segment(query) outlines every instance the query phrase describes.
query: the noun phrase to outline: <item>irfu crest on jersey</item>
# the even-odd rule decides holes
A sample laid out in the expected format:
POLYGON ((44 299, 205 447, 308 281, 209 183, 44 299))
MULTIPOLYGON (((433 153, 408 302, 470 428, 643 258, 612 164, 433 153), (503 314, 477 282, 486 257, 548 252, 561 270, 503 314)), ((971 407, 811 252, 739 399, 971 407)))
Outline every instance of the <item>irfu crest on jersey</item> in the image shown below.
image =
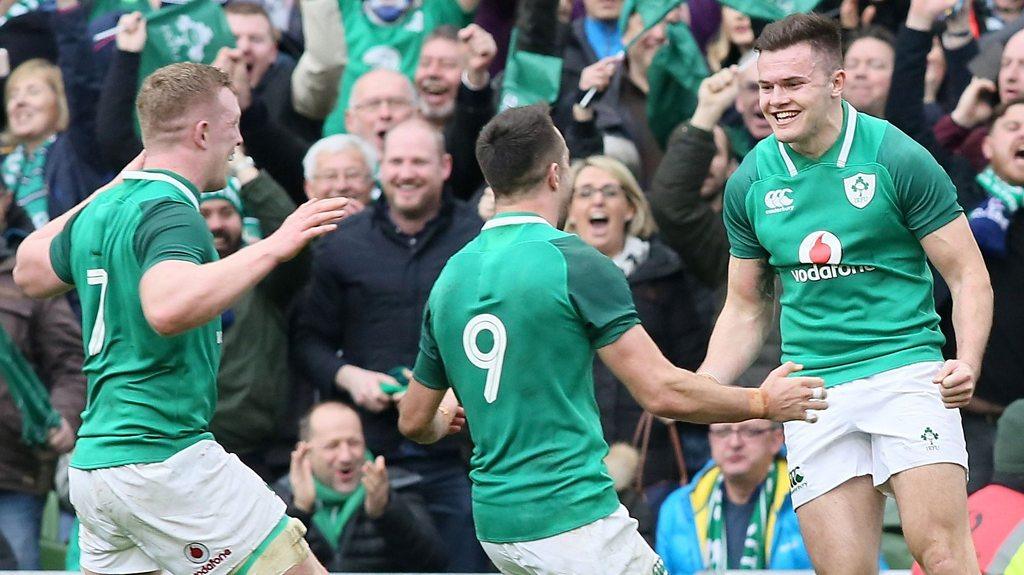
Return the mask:
POLYGON ((852 205, 857 208, 862 209, 870 203, 874 195, 875 189, 875 174, 859 173, 843 180, 846 196, 852 205))

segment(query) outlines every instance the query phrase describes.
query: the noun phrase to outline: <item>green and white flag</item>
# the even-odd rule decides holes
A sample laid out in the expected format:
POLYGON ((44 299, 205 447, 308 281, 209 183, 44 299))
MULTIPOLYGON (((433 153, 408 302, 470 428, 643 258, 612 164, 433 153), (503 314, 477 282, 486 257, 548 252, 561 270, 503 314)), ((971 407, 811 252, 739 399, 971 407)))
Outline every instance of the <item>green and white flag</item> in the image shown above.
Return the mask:
POLYGON ((719 0, 722 5, 728 6, 752 18, 773 21, 780 20, 791 14, 810 12, 820 4, 821 0, 719 0))
POLYGON ((90 21, 104 15, 116 12, 123 13, 140 12, 145 15, 150 14, 153 10, 150 4, 147 0, 95 0, 92 4, 90 11, 90 21))
POLYGON ((0 15, 0 26, 2 26, 9 20, 25 14, 39 10, 43 5, 42 0, 17 0, 4 14, 0 15))
POLYGON ((211 0, 194 0, 185 4, 163 8, 147 17, 147 40, 141 56, 139 79, 140 83, 156 69, 173 63, 188 62, 212 63, 221 47, 234 47, 235 41, 221 6, 211 0))
POLYGON ((561 80, 562 58, 518 49, 517 44, 518 30, 513 30, 505 69, 499 108, 499 112, 511 108, 526 106, 539 103, 552 103, 557 99, 561 80))
POLYGON ((643 31, 630 41, 635 42, 639 37, 662 21, 671 10, 681 5, 684 0, 626 0, 620 13, 619 26, 620 33, 624 35, 628 26, 628 21, 634 13, 639 13, 644 25, 643 31))

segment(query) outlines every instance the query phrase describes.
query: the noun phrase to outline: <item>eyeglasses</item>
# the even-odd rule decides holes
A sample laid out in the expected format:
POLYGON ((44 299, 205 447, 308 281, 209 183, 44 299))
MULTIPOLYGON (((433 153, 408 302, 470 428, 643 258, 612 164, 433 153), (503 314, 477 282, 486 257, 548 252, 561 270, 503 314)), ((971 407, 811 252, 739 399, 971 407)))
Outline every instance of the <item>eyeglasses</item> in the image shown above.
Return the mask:
POLYGON ((387 105, 389 109, 396 110, 404 110, 412 107, 412 101, 407 98, 396 97, 390 98, 374 98, 361 102, 353 104, 353 108, 360 111, 376 111, 380 110, 382 106, 387 105))
POLYGON ((576 196, 586 199, 599 192, 605 200, 614 199, 623 196, 625 192, 622 187, 614 184, 607 184, 607 185, 597 188, 587 185, 581 186, 575 193, 576 196))
POLYGON ((709 436, 716 439, 726 439, 730 437, 735 433, 745 440, 752 440, 757 438, 776 429, 774 426, 767 428, 717 428, 708 430, 709 436))
POLYGON ((342 173, 334 172, 326 172, 313 175, 313 180, 327 182, 361 182, 366 180, 370 177, 366 172, 354 171, 351 171, 342 173))

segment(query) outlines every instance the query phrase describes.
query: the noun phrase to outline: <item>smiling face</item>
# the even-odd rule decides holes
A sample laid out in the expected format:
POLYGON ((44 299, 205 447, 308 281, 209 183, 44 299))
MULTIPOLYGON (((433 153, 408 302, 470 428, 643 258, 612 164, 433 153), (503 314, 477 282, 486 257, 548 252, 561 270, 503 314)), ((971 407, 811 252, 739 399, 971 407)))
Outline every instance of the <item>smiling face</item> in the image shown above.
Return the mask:
POLYGON ((214 239, 214 246, 221 258, 227 257, 237 251, 241 245, 242 227, 242 220, 241 216, 232 204, 227 199, 211 199, 201 203, 200 210, 214 239))
POLYGON ((444 120, 451 116, 454 110, 463 70, 458 44, 446 38, 435 38, 428 41, 423 45, 418 66, 415 73, 414 82, 420 98, 420 108, 424 117, 430 120, 444 120))
POLYGON ((825 58, 820 57, 808 42, 802 42, 776 51, 762 51, 757 61, 760 108, 779 141, 792 144, 809 143, 822 132, 835 108, 841 105, 841 97, 845 76, 843 70, 831 71, 825 58))
POLYGON ((451 172, 451 159, 440 145, 439 138, 432 127, 421 120, 415 120, 397 126, 387 134, 380 171, 380 178, 389 208, 407 220, 422 220, 431 218, 440 207, 444 183, 451 172))
POLYGON ((992 168, 1003 180, 1015 185, 1024 185, 1024 103, 1009 105, 1003 115, 994 122, 990 131, 983 144, 983 152, 989 161, 992 168))
POLYGON ((891 83, 894 64, 895 53, 892 46, 881 40, 871 37, 865 37, 855 41, 849 48, 845 56, 844 63, 847 79, 843 94, 846 99, 858 110, 877 117, 883 117, 891 83))
POLYGON ((230 168, 229 162, 237 147, 243 143, 240 131, 240 119, 241 113, 237 98, 228 88, 220 88, 215 102, 210 104, 211 110, 206 114, 207 122, 205 135, 209 162, 207 183, 201 191, 212 191, 224 188, 227 184, 227 179, 230 168))
POLYGON ((362 467, 365 460, 366 447, 361 424, 358 416, 352 409, 334 404, 323 404, 310 415, 309 428, 310 459, 313 475, 322 483, 341 493, 351 493, 359 487, 362 476, 362 467))
POLYGON ((587 166, 578 173, 573 184, 573 190, 568 217, 580 238, 607 256, 612 257, 621 252, 624 247, 628 222, 635 216, 635 209, 631 204, 620 182, 611 174, 595 166, 587 166))
POLYGON ((657 52, 667 41, 665 20, 645 32, 642 18, 639 13, 634 13, 629 19, 622 41, 624 45, 629 45, 638 34, 642 34, 629 48, 627 53, 631 66, 638 66, 637 72, 645 76, 648 69, 657 52))
POLYGON ((20 142, 38 143, 57 131, 60 111, 57 94, 41 73, 23 75, 7 86, 6 110, 9 130, 13 137, 20 142))
POLYGON ((370 169, 363 155, 357 149, 347 148, 339 150, 326 150, 319 153, 315 159, 313 177, 305 182, 306 195, 311 199, 320 199, 340 197, 352 198, 364 205, 370 204, 374 181, 370 169))

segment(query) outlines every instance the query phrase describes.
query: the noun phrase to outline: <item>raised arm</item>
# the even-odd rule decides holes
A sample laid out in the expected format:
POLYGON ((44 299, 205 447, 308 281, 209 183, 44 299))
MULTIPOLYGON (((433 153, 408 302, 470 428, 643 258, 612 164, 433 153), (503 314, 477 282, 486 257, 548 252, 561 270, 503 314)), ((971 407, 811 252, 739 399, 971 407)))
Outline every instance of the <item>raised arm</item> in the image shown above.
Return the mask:
POLYGON ((337 99, 340 79, 348 62, 348 54, 344 28, 339 6, 337 0, 301 0, 302 26, 306 44, 306 50, 299 59, 291 78, 292 99, 295 112, 315 120, 323 120, 333 108, 337 99))
POLYGON ((149 324, 159 333, 166 336, 176 335, 209 322, 232 304, 239 296, 262 280, 277 265, 294 257, 313 239, 335 229, 337 221, 345 217, 346 197, 320 200, 310 200, 297 209, 274 234, 219 261, 200 265, 180 260, 168 260, 155 264, 144 273, 140 283, 140 297, 143 311, 149 324))
POLYGON ((922 238, 921 243, 929 259, 949 286, 953 302, 952 319, 957 343, 957 359, 947 361, 935 378, 935 382, 940 384, 944 402, 947 408, 963 407, 970 401, 978 377, 992 322, 993 306, 993 294, 988 272, 965 216, 962 214, 944 226, 922 238))

